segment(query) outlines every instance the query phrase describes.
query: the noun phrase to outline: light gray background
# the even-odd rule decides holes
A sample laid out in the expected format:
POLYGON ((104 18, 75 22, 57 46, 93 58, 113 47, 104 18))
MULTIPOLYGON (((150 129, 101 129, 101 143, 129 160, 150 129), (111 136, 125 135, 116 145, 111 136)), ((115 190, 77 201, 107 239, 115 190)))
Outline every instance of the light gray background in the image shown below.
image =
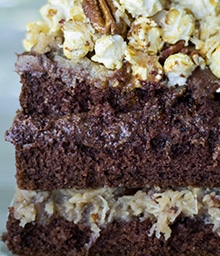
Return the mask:
MULTIPOLYGON (((14 64, 16 61, 16 53, 21 53, 23 50, 22 41, 25 35, 26 23, 36 20, 40 18, 39 11, 39 7, 47 1, 45 0, 39 0, 35 1, 31 0, 0 0, 0 236, 5 230, 8 208, 12 199, 16 182, 15 181, 15 166, 14 147, 9 143, 4 141, 4 136, 5 130, 9 128, 13 120, 16 111, 19 107, 19 101, 18 101, 20 90, 19 76, 15 72, 14 64)), ((0 241, 0 256, 12 255, 7 250, 4 244, 0 241)))

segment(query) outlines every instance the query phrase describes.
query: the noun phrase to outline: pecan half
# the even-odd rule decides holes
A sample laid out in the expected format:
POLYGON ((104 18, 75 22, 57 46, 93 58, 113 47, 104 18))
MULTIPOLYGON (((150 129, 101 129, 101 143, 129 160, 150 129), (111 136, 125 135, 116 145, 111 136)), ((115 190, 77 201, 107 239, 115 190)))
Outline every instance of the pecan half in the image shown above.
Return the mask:
POLYGON ((122 19, 118 24, 115 20, 114 14, 117 10, 114 5, 112 1, 113 0, 83 0, 82 4, 83 10, 85 14, 89 19, 93 27, 98 31, 103 34, 111 34, 113 35, 118 34, 124 36, 127 32, 127 25, 122 19))
POLYGON ((166 48, 161 51, 160 57, 160 61, 162 61, 162 62, 171 55, 179 52, 183 50, 184 49, 185 41, 183 40, 178 41, 176 44, 173 45, 170 45, 166 48))

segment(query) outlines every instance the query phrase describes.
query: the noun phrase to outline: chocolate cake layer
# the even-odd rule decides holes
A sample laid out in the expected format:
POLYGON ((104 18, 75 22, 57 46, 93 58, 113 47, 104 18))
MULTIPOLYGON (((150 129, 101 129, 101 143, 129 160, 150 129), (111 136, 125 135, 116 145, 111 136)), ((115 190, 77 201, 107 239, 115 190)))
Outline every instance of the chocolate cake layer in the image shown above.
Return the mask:
POLYGON ((6 135, 6 139, 16 145, 17 182, 20 188, 27 189, 45 189, 98 187, 106 185, 112 187, 123 185, 129 187, 143 187, 147 185, 171 186, 201 186, 212 187, 220 185, 220 96, 216 91, 220 85, 220 81, 212 75, 208 69, 203 70, 197 69, 189 79, 187 85, 180 87, 168 87, 165 82, 156 84, 143 84, 141 88, 132 88, 132 80, 128 79, 128 73, 122 70, 116 72, 100 70, 93 64, 89 77, 84 68, 89 65, 89 61, 77 64, 77 68, 68 67, 67 62, 59 64, 50 55, 20 55, 17 67, 21 75, 23 84, 21 98, 22 111, 18 112, 13 125, 6 135), (102 73, 97 77, 96 70, 106 73, 102 80, 102 73))
MULTIPOLYGON (((183 115, 186 120, 193 114, 202 114, 201 118, 209 111, 217 111, 219 104, 219 94, 215 93, 220 86, 220 79, 216 78, 208 69, 202 70, 198 68, 188 80, 186 86, 174 87, 168 87, 166 80, 158 84, 152 83, 142 82, 142 87, 135 88, 135 79, 131 74, 131 70, 129 64, 124 64, 120 70, 112 71, 96 64, 87 59, 77 63, 65 59, 58 55, 42 54, 26 53, 18 56, 18 60, 16 64, 16 69, 21 77, 22 89, 20 97, 20 102, 24 113, 29 115, 36 114, 40 114, 58 116, 74 113, 75 114, 85 112, 94 111, 94 106, 110 105, 113 109, 115 113, 128 113, 145 108, 149 109, 151 119, 163 120, 165 115, 175 120, 178 115, 183 115), (206 109, 202 108, 204 103, 206 109)), ((220 112, 215 112, 217 117, 220 112)))
POLYGON ((20 188, 29 189, 53 189, 79 187, 77 188, 108 186, 113 187, 124 185, 128 187, 142 187, 146 185, 171 186, 185 186, 190 185, 211 187, 220 185, 220 167, 219 163, 220 157, 218 153, 219 128, 217 123, 218 118, 210 111, 204 115, 204 119, 194 123, 197 117, 190 118, 190 123, 186 124, 183 116, 179 115, 177 120, 173 120, 171 127, 167 120, 151 122, 149 115, 145 110, 111 117, 112 109, 108 106, 103 109, 98 109, 91 115, 64 116, 58 119, 44 119, 40 116, 31 117, 19 112, 12 128, 7 134, 7 139, 16 144, 16 153, 17 181, 20 188), (203 130, 204 122, 213 127, 203 130), (103 119, 108 112, 107 120, 103 119))
POLYGON ((123 255, 132 256, 136 255, 140 256, 144 255, 153 256, 172 256, 176 255, 185 256, 216 256, 220 254, 220 249, 219 236, 212 232, 212 225, 205 225, 200 219, 181 218, 171 226, 173 235, 169 240, 165 241, 162 237, 159 239, 154 236, 147 235, 152 224, 150 218, 142 223, 136 219, 131 222, 115 222, 102 229, 100 235, 97 240, 90 243, 90 231, 85 225, 77 225, 72 222, 68 222, 62 218, 55 218, 49 223, 42 225, 35 222, 28 224, 23 227, 19 226, 19 221, 13 218, 13 209, 12 209, 7 223, 8 233, 3 236, 3 239, 13 253, 24 256, 34 255, 37 256, 58 256, 67 255, 76 256, 87 255, 92 256, 123 255), (90 246, 88 254, 87 251, 90 246))

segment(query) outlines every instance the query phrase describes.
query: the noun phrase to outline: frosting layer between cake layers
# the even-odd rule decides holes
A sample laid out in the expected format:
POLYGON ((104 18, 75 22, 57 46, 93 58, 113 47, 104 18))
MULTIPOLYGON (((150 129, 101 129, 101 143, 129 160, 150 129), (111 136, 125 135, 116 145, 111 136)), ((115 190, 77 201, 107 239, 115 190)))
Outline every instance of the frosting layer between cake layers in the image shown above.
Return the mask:
POLYGON ((198 256, 213 256, 218 255, 220 251, 218 234, 220 229, 219 212, 220 199, 219 194, 219 189, 215 188, 211 189, 191 188, 191 187, 168 189, 160 189, 159 187, 139 189, 113 188, 105 188, 80 190, 74 189, 68 189, 49 191, 28 191, 17 189, 13 204, 10 209, 10 213, 7 226, 8 232, 4 234, 3 239, 14 253, 21 255, 29 255, 33 252, 35 256, 46 255, 91 255, 140 255, 140 253, 148 254, 152 256, 165 255, 198 256))
POLYGON ((216 188, 211 189, 193 188, 189 187, 169 189, 162 189, 158 187, 138 189, 114 188, 102 187, 104 188, 79 190, 75 189, 66 189, 50 191, 29 191, 17 189, 13 203, 14 217, 20 221, 20 225, 24 227, 28 223, 37 222, 43 225, 49 222, 54 216, 63 218, 76 224, 83 224, 89 227, 93 234, 93 239, 99 237, 101 229, 107 225, 116 221, 122 221, 129 222, 136 218, 141 222, 150 219, 153 223, 148 233, 149 236, 155 235, 158 239, 163 235, 166 241, 172 235, 170 226, 181 217, 185 217, 199 219, 203 220, 203 225, 209 224, 213 224, 213 232, 220 234, 220 190, 216 188))

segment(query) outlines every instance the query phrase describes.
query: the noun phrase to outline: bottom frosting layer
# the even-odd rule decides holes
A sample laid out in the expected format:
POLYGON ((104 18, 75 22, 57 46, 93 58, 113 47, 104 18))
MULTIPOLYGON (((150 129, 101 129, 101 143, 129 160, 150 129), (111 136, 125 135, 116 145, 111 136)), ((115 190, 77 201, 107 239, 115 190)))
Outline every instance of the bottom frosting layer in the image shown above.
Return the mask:
POLYGON ((50 222, 43 224, 37 222, 27 223, 24 227, 20 226, 20 221, 15 219, 14 214, 14 209, 11 207, 7 225, 8 232, 3 235, 3 239, 6 243, 9 249, 14 253, 18 255, 27 256, 31 255, 38 256, 82 256, 86 255, 93 256, 105 256, 109 255, 114 256, 132 256, 136 255, 141 256, 177 256, 215 256, 220 255, 220 237, 212 231, 213 227, 211 224, 204 225, 204 221, 198 218, 189 218, 185 217, 180 218, 170 226, 172 230, 172 236, 166 241, 162 235, 159 239, 155 236, 148 235, 152 225, 150 218, 142 221, 136 218, 129 222, 123 221, 115 221, 102 228, 99 236, 94 243, 90 244, 90 238, 91 232, 90 228, 82 224, 76 224, 61 217, 57 217, 51 218, 50 222))
POLYGON ((136 189, 123 187, 113 188, 106 187, 93 189, 92 188, 82 189, 64 189, 48 191, 30 191, 17 189, 12 206, 14 209, 14 218, 20 221, 20 226, 24 226, 28 223, 35 222, 42 224, 48 223, 53 216, 62 217, 68 221, 89 226, 92 232, 91 237, 91 243, 99 237, 101 229, 111 223, 121 221, 131 222, 136 217, 142 222, 147 219, 151 219, 152 225, 148 235, 150 236, 155 235, 158 239, 163 235, 166 241, 173 234, 170 225, 181 217, 185 217, 198 218, 202 219, 204 224, 213 224, 213 232, 215 232, 220 236, 220 188, 207 188, 179 187, 163 189, 155 186, 136 189))

